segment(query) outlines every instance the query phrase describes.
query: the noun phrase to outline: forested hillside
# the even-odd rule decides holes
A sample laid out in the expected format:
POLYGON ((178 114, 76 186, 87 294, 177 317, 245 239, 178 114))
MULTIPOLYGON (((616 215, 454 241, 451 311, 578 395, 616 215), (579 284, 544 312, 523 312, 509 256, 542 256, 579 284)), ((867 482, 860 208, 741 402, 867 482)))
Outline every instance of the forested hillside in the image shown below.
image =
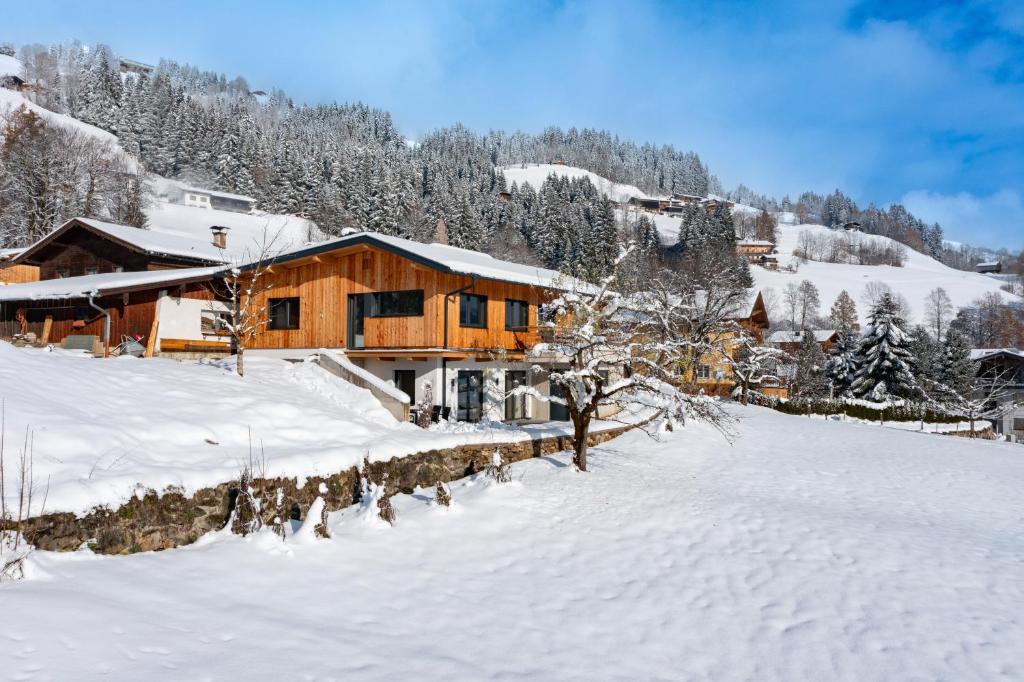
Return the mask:
MULTIPOLYGON (((17 49, 35 103, 115 134, 126 156, 71 133, 48 130, 44 121, 15 116, 8 121, 3 150, 6 172, 0 169, 0 217, 3 221, 2 247, 29 243, 72 214, 98 215, 141 225, 145 219, 138 207, 146 201, 134 160, 147 172, 255 197, 263 210, 311 218, 329 235, 353 227, 425 240, 433 233, 439 219, 444 219, 452 245, 508 254, 585 276, 600 276, 629 233, 618 224, 609 204, 588 180, 549 179, 540 186, 512 187, 500 167, 528 163, 565 163, 655 195, 723 193, 719 183, 695 152, 623 141, 605 131, 550 128, 539 134, 472 131, 458 124, 433 132, 415 142, 406 139, 386 111, 363 104, 296 105, 282 90, 254 91, 247 82, 164 59, 151 74, 121 73, 119 58, 106 46, 85 47, 75 43, 49 46, 29 45, 17 49)), ((805 192, 797 202, 761 196, 742 186, 726 195, 739 202, 774 211, 792 211, 803 220, 832 225, 858 220, 865 232, 883 234, 958 267, 969 266, 977 254, 945 248, 940 225, 926 225, 899 206, 861 210, 839 191, 827 197, 805 192)))

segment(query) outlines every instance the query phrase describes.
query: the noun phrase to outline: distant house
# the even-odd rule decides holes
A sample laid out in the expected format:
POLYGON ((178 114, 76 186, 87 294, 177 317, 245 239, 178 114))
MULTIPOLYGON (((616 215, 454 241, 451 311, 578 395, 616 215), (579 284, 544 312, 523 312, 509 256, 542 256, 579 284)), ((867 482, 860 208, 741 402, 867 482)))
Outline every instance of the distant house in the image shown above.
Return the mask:
MULTIPOLYGON (((778 330, 771 333, 767 340, 768 344, 776 347, 790 354, 796 353, 802 345, 804 332, 797 330, 792 331, 784 330, 778 330)), ((826 354, 839 339, 839 330, 829 329, 822 330, 807 330, 813 334, 815 342, 817 342, 826 354)))
POLYGON ((646 197, 642 198, 633 196, 626 203, 631 207, 653 212, 660 212, 669 206, 669 200, 662 198, 650 198, 646 197))
POLYGON ((1012 436, 1014 440, 1024 440, 1024 350, 1013 348, 1002 348, 998 349, 972 349, 971 358, 976 364, 976 374, 981 377, 987 376, 999 379, 1000 383, 1006 382, 1006 394, 1002 400, 1006 407, 1003 416, 995 420, 993 425, 995 432, 1007 437, 1012 436))
MULTIPOLYGON (((730 331, 716 340, 725 351, 700 357, 691 375, 684 378, 708 395, 727 396, 731 394, 737 383, 732 370, 732 358, 739 347, 738 340, 738 333, 730 331)), ((769 320, 763 297, 760 292, 751 290, 748 302, 730 313, 729 318, 735 322, 758 343, 763 342, 763 336, 769 325, 769 320)), ((703 307, 702 297, 707 295, 703 292, 698 292, 698 303, 703 307)), ((784 392, 776 394, 785 396, 784 392)))
POLYGON ((250 213, 255 209, 256 199, 247 196, 186 186, 181 188, 183 203, 187 206, 231 211, 241 213, 250 213))
POLYGON ((39 268, 34 266, 28 265, 14 264, 14 260, 25 250, 21 248, 15 248, 13 249, 0 249, 0 286, 4 285, 38 281, 39 277, 39 268))
POLYGON ((775 251, 775 246, 771 241, 743 239, 736 242, 736 253, 746 258, 747 261, 752 264, 757 264, 768 269, 774 270, 778 270, 778 259, 772 255, 775 251))
POLYGON ((23 77, 23 68, 21 62, 14 57, 6 55, 0 55, 0 87, 8 89, 21 91, 27 89, 27 84, 23 77))
POLYGON ((1002 263, 997 261, 998 262, 982 262, 975 265, 976 272, 981 273, 993 273, 997 274, 1002 272, 1002 263))
POLYGON ((142 75, 151 75, 155 70, 154 66, 130 59, 121 58, 119 61, 119 68, 122 73, 130 73, 142 75))

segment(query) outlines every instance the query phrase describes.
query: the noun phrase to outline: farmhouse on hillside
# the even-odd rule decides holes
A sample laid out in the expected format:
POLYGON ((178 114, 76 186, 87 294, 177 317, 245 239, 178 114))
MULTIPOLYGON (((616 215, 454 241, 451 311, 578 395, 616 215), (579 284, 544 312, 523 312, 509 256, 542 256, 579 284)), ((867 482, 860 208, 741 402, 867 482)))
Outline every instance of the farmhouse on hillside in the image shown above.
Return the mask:
POLYGON ((1024 350, 1013 348, 1001 348, 997 349, 973 349, 970 355, 976 366, 976 372, 979 377, 988 377, 1005 385, 1004 390, 999 397, 1002 406, 992 406, 1002 413, 1000 417, 993 420, 995 432, 1004 436, 1011 436, 1017 440, 1024 440, 1024 350))
MULTIPOLYGON (((776 330, 770 334, 767 340, 769 345, 776 347, 794 356, 799 350, 803 341, 804 331, 798 330, 776 330)), ((823 352, 827 354, 839 338, 839 330, 829 329, 814 329, 809 331, 813 336, 814 340, 821 348, 823 352)))

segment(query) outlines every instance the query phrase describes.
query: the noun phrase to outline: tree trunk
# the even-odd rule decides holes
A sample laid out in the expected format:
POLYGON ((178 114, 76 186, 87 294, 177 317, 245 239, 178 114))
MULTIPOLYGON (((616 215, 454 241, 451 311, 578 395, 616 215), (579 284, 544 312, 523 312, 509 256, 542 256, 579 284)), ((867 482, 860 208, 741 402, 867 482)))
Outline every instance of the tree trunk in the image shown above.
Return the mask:
POLYGON ((589 427, 590 420, 588 416, 580 414, 574 428, 574 455, 573 460, 574 464, 579 471, 587 471, 587 458, 589 427))
POLYGON ((239 343, 237 347, 236 362, 236 368, 238 376, 244 376, 244 346, 239 343))

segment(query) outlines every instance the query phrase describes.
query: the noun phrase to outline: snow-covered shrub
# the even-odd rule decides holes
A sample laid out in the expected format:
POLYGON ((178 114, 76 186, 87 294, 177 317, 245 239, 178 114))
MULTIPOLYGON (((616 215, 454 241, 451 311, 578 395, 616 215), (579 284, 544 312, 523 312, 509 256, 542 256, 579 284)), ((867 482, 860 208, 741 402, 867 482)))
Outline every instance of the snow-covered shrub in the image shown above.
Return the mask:
MULTIPOLYGON (((319 519, 313 527, 313 532, 316 537, 323 538, 329 538, 331 537, 328 525, 328 512, 326 503, 323 496, 327 494, 328 490, 326 483, 320 482, 318 490, 320 494, 315 502, 314 507, 318 507, 319 515, 319 519)), ((311 507, 309 516, 312 518, 316 510, 311 507)))
POLYGON ((282 488, 278 487, 275 492, 274 505, 274 517, 271 526, 272 531, 283 540, 286 536, 285 524, 284 520, 285 516, 284 509, 284 492, 282 488))
POLYGON ((369 459, 365 457, 360 472, 361 489, 360 494, 360 515, 367 519, 382 520, 392 526, 397 518, 397 513, 391 504, 390 499, 386 491, 388 475, 385 473, 380 484, 373 483, 369 477, 369 459))
POLYGON ((501 456, 500 450, 495 450, 490 463, 485 471, 485 476, 497 483, 508 483, 511 479, 511 475, 508 464, 504 463, 501 456))
POLYGON ((450 489, 441 481, 437 481, 435 485, 435 504, 439 506, 449 507, 452 501, 450 489))
POLYGON ((232 533, 244 536, 257 532, 262 528, 263 524, 261 513, 262 502, 254 487, 252 469, 250 465, 246 465, 241 472, 235 501, 229 524, 232 533))
MULTIPOLYGON (((44 514, 49 484, 40 490, 34 472, 34 443, 32 431, 26 430, 23 445, 12 467, 13 471, 8 471, 8 464, 5 458, 5 434, 0 430, 0 582, 25 578, 25 563, 33 548, 23 535, 25 521, 34 516, 44 514), (41 494, 42 501, 37 508, 36 503, 41 494), (9 504, 8 491, 12 494, 9 504)), ((0 425, 4 424, 4 406, 0 401, 0 425)))
POLYGON ((416 405, 417 413, 417 418, 416 422, 419 427, 425 429, 429 428, 432 421, 433 399, 432 386, 431 382, 425 382, 423 390, 423 399, 416 405))

